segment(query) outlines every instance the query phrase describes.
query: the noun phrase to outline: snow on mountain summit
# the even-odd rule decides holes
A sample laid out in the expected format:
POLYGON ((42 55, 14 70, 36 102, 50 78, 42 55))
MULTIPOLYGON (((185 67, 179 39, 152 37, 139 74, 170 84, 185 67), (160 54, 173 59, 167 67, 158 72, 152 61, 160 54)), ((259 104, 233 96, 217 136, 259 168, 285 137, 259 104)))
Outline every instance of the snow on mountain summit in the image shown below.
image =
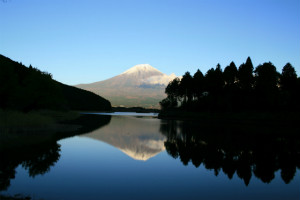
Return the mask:
POLYGON ((155 68, 148 64, 138 64, 129 69, 121 74, 121 75, 135 79, 138 83, 139 84, 155 84, 166 85, 177 76, 175 74, 167 75, 161 72, 155 68))
POLYGON ((121 74, 127 74, 142 73, 153 72, 157 72, 161 73, 160 71, 148 64, 139 64, 137 65, 136 65, 124 72, 121 74))

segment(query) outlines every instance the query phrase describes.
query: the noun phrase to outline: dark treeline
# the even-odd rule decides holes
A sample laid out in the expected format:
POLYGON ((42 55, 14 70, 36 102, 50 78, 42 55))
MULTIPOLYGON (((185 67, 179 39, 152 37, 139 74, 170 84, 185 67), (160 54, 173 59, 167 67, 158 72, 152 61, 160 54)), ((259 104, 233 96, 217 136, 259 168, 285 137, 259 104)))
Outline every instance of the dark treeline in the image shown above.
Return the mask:
POLYGON ((33 110, 43 109, 60 110, 110 110, 111 106, 110 102, 103 98, 93 93, 54 81, 51 74, 46 72, 43 72, 31 66, 27 67, 22 64, 0 55, 0 109, 18 110, 26 112, 33 110))
POLYGON ((162 109, 182 109, 188 111, 245 111, 249 110, 264 111, 277 111, 281 110, 290 111, 300 110, 300 79, 297 75, 293 66, 289 62, 284 66, 281 73, 278 73, 275 66, 270 62, 264 63, 254 68, 251 60, 249 56, 246 61, 237 68, 234 62, 231 62, 223 71, 219 63, 215 68, 209 69, 205 75, 199 70, 192 76, 188 71, 183 75, 182 79, 176 78, 167 85, 165 92, 168 97, 160 102, 162 109))
POLYGON ((265 183, 269 183, 275 178, 275 174, 279 169, 282 180, 287 184, 293 180, 297 171, 300 167, 300 147, 299 126, 290 127, 281 125, 276 125, 272 128, 264 123, 252 124, 240 124, 236 123, 228 125, 227 123, 215 122, 216 123, 208 122, 196 123, 188 121, 178 121, 174 120, 169 123, 161 124, 160 130, 167 138, 165 145, 167 153, 174 158, 179 158, 184 165, 192 164, 197 168, 201 165, 207 169, 214 171, 216 177, 221 172, 228 176, 229 180, 233 178, 235 174, 244 181, 245 185, 249 184, 253 175, 265 183))

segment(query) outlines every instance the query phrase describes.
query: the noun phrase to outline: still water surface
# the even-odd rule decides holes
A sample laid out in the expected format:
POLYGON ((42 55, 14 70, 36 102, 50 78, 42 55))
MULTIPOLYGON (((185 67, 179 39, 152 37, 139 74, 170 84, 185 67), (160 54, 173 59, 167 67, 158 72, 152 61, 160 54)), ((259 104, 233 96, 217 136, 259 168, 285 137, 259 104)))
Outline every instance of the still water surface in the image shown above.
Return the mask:
POLYGON ((102 115, 97 125, 83 129, 78 135, 54 141, 27 149, 20 153, 11 155, 7 152, 2 159, 1 170, 6 173, 1 178, 1 194, 19 194, 28 195, 35 199, 169 199, 296 199, 300 199, 299 141, 292 136, 288 137, 276 136, 252 136, 235 126, 236 131, 227 131, 233 127, 208 125, 202 123, 160 120, 151 116, 130 114, 124 115, 102 115))

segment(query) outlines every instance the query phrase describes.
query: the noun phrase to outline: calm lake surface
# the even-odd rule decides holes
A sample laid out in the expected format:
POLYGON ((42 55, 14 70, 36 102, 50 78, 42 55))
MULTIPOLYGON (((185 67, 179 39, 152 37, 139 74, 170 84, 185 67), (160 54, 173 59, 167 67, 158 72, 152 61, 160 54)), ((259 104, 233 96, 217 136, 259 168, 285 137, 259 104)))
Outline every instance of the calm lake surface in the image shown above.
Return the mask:
POLYGON ((99 114, 84 114, 90 118, 83 120, 84 127, 74 136, 70 135, 43 144, 9 152, 2 152, 1 159, 1 194, 10 195, 22 194, 30 196, 34 199, 58 200, 64 199, 192 199, 300 199, 300 160, 299 139, 292 135, 283 135, 267 128, 258 126, 247 127, 236 124, 230 126, 203 123, 161 120, 155 118, 155 114, 116 113, 111 115, 98 113, 99 114))

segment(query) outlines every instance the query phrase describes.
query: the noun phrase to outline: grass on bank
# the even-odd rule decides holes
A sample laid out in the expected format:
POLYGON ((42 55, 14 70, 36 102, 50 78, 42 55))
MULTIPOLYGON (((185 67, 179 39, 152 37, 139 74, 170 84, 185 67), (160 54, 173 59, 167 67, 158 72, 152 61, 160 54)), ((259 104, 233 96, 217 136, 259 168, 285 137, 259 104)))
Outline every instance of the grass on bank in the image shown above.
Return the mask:
POLYGON ((28 127, 41 127, 50 125, 66 120, 71 120, 76 118, 80 115, 79 114, 78 112, 70 111, 64 112, 60 111, 42 110, 36 111, 32 111, 28 113, 25 113, 17 111, 6 111, 0 110, 0 128, 7 128, 28 127))
POLYGON ((77 127, 61 124, 59 123, 61 122, 78 118, 80 115, 78 112, 72 111, 65 112, 59 111, 44 110, 34 111, 27 113, 23 113, 18 111, 14 111, 0 110, 0 151, 4 149, 17 147, 20 146, 24 146, 42 142, 50 140, 53 136, 53 135, 59 131, 68 130, 72 130, 77 127))

